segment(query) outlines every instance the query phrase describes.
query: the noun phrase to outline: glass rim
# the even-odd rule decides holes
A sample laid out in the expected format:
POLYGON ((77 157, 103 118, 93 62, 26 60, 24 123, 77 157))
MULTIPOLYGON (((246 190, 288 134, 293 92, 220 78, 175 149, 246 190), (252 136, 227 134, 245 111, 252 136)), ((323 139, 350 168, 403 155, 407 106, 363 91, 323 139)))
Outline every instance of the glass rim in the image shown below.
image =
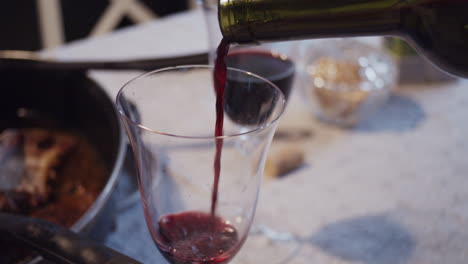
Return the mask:
POLYGON ((165 136, 189 139, 225 139, 242 136, 259 132, 264 130, 270 127, 278 121, 285 111, 286 101, 284 94, 277 86, 267 79, 251 72, 231 67, 226 67, 230 71, 234 71, 249 75, 261 80, 267 83, 278 92, 280 97, 278 101, 282 103, 279 113, 270 121, 265 124, 241 133, 231 134, 219 136, 187 136, 158 131, 150 128, 138 122, 136 122, 127 116, 124 112, 119 102, 122 97, 125 88, 135 81, 146 77, 153 74, 172 70, 193 68, 194 69, 198 68, 211 69, 215 67, 211 65, 194 64, 192 65, 183 65, 167 67, 147 72, 133 78, 125 83, 119 90, 116 97, 116 107, 119 114, 131 124, 145 131, 165 136))

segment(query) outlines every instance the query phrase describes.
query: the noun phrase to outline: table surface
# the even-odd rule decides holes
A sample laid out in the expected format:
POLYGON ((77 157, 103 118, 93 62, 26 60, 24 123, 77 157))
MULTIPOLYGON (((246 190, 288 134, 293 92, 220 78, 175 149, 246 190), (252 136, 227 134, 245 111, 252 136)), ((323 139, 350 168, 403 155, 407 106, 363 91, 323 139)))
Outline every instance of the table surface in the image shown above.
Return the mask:
MULTIPOLYGON (((348 263, 383 264, 463 264, 468 263, 468 138, 468 81, 457 80, 452 82, 400 85, 388 101, 376 114, 352 129, 342 129, 317 122, 310 113, 297 92, 301 84, 297 82, 279 129, 311 131, 313 136, 290 143, 301 146, 306 152, 304 166, 283 178, 263 182, 255 223, 256 227, 269 227, 269 235, 283 240, 271 240, 266 235, 252 234, 233 263, 289 263, 293 264, 306 263, 343 264, 348 263)), ((202 15, 199 11, 190 11, 119 31, 110 35, 74 42, 62 47, 44 52, 45 56, 66 60, 145 58, 195 53, 207 51, 207 36, 202 15)), ((146 228, 140 203, 137 199, 134 204, 118 211, 117 230, 108 237, 107 245, 145 263, 166 263, 155 248, 146 228)), ((103 85, 113 98, 120 86, 140 72, 91 71, 90 75, 103 85)), ((272 151, 281 146, 282 142, 273 142, 272 151)), ((306 42, 297 42, 303 47, 306 42)))

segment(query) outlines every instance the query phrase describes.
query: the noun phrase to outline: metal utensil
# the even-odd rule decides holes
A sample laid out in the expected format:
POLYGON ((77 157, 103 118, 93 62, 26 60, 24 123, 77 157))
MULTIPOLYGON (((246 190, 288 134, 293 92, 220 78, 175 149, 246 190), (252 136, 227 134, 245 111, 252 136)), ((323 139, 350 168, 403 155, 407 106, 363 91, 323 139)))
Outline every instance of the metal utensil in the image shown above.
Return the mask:
POLYGON ((23 245, 37 251, 47 258, 58 263, 95 264, 105 263, 110 264, 138 264, 139 262, 98 243, 84 238, 72 232, 67 229, 43 220, 2 213, 0 213, 0 234, 4 235, 19 242, 23 245))
POLYGON ((189 64, 208 64, 208 53, 202 53, 172 57, 145 59, 126 60, 92 61, 60 61, 51 59, 43 58, 37 53, 33 52, 16 50, 4 50, 0 52, 0 69, 49 69, 72 70, 104 69, 109 70, 153 70, 171 66, 189 64))

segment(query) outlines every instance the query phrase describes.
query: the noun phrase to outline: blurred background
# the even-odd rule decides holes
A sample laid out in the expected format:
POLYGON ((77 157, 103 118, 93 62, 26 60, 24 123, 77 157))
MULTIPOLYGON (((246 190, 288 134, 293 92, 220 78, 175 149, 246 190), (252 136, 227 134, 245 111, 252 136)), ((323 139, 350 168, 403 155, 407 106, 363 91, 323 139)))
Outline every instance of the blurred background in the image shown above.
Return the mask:
POLYGON ((0 50, 9 49, 36 50, 54 47, 73 40, 99 35, 127 26, 148 21, 157 17, 161 17, 191 8, 195 7, 195 0, 175 0, 165 1, 143 0, 90 0, 72 1, 50 0, 18 0, 16 1, 2 1, 0 11, 0 33, 2 37, 0 44, 0 50))

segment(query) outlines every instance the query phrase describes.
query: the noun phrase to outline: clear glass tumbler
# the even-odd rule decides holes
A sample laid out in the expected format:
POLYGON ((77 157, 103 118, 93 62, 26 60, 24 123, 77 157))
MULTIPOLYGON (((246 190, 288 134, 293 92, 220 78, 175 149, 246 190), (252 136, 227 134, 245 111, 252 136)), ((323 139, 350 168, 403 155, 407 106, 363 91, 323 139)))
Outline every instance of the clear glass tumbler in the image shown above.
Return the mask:
POLYGON ((216 117, 212 70, 211 66, 194 65, 174 67, 153 71, 130 81, 121 89, 117 97, 117 107, 127 131, 134 153, 137 166, 140 192, 148 228, 157 247, 170 263, 227 263, 239 250, 246 238, 253 220, 267 152, 278 121, 285 107, 285 97, 275 85, 263 78, 242 70, 228 69, 224 105, 224 136, 215 138, 214 133, 216 117), (216 148, 216 141, 222 139, 221 166, 218 190, 218 199, 214 216, 211 209, 214 180, 214 160, 216 148))

